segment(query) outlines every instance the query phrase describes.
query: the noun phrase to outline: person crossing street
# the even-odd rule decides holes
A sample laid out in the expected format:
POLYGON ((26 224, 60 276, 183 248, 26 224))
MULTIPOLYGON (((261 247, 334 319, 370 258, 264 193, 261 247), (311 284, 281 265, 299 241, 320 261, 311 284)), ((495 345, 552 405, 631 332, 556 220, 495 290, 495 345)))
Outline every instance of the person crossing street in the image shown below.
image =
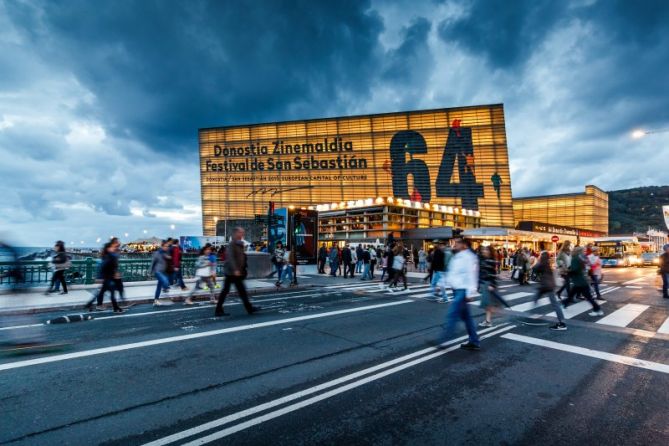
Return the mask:
POLYGON ((228 253, 224 267, 225 279, 224 286, 218 298, 215 311, 215 317, 220 317, 228 314, 223 311, 224 302, 228 295, 232 285, 234 285, 245 308, 250 316, 261 308, 251 305, 244 282, 247 274, 247 261, 243 239, 245 232, 243 228, 238 227, 233 230, 232 240, 228 249, 228 253))

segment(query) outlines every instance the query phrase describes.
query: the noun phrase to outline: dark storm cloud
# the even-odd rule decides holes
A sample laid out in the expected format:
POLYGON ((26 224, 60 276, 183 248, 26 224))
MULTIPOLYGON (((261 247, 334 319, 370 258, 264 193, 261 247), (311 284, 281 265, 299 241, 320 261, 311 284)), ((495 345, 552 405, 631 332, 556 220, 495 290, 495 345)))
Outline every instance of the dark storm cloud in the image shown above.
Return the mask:
POLYGON ((515 0, 511 1, 497 0, 481 0, 471 2, 471 8, 468 15, 457 20, 445 20, 439 26, 439 34, 444 40, 457 42, 470 52, 483 55, 494 68, 511 68, 525 61, 535 48, 552 29, 567 6, 567 1, 541 0, 515 0))
POLYGON ((400 46, 388 52, 386 59, 389 63, 383 74, 383 79, 407 85, 419 85, 423 83, 432 71, 433 59, 427 42, 428 36, 432 26, 430 21, 422 17, 418 17, 413 20, 411 24, 403 29, 403 40, 400 46))
POLYGON ((341 106, 338 99, 342 93, 354 97, 364 97, 369 92, 366 83, 359 80, 373 77, 378 57, 377 36, 382 28, 380 17, 368 12, 369 3, 360 1, 314 2, 306 1, 246 1, 242 2, 192 1, 185 2, 137 1, 94 2, 86 1, 44 2, 42 13, 19 3, 10 5, 9 10, 15 22, 21 22, 36 44, 48 34, 48 44, 38 45, 44 56, 61 60, 95 96, 100 106, 97 117, 118 136, 138 138, 157 151, 170 152, 186 147, 193 152, 198 127, 300 117, 326 115, 341 106))

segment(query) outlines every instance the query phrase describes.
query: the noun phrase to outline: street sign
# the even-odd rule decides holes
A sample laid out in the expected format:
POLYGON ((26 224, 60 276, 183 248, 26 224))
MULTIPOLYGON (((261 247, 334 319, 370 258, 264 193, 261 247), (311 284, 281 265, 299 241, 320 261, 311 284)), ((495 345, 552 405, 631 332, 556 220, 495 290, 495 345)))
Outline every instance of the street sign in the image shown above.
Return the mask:
POLYGON ((554 243, 559 241, 559 237, 557 235, 553 235, 551 239, 554 243))

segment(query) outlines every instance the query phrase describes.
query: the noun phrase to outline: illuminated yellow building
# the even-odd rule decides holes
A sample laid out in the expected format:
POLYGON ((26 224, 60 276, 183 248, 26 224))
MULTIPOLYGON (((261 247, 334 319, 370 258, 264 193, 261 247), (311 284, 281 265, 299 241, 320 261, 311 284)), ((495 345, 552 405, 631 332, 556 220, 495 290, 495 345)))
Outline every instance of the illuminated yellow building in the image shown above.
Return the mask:
POLYGON ((332 204, 378 197, 390 197, 480 212, 480 225, 503 227, 514 227, 506 133, 503 105, 492 105, 284 122, 199 129, 201 185, 204 235, 214 235, 217 221, 247 218, 266 213, 269 201, 275 202, 276 207, 305 207, 328 203, 332 204))
MULTIPOLYGON (((593 231, 600 233, 608 234, 608 194, 596 186, 588 185, 585 189, 585 193, 579 193, 543 196, 517 198, 513 199, 514 218, 517 224, 527 221, 546 223, 593 231)), ((585 231, 581 231, 582 236, 585 231)))

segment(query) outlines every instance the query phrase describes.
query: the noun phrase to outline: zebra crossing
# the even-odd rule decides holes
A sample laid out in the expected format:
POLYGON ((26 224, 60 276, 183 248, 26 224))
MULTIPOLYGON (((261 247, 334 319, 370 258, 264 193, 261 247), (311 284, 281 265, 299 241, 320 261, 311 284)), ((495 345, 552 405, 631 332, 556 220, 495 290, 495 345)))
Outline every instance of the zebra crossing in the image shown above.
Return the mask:
MULTIPOLYGON (((596 300, 606 315, 598 317, 591 317, 586 314, 592 310, 591 304, 587 301, 579 301, 563 309, 565 319, 580 318, 603 326, 636 328, 661 334, 669 334, 669 313, 650 318, 644 318, 656 321, 660 319, 661 323, 658 327, 650 326, 647 320, 640 322, 645 314, 651 311, 661 311, 650 306, 634 303, 605 305, 609 302, 602 297, 624 287, 612 284, 601 288, 602 299, 596 300)), ((511 288, 515 285, 500 285, 499 290, 503 297, 510 305, 511 311, 549 317, 557 317, 550 304, 550 300, 547 296, 534 301, 536 291, 532 289, 525 291, 517 291, 511 288)), ((336 285, 327 287, 350 292, 361 292, 374 294, 435 301, 435 297, 431 291, 429 284, 411 284, 406 290, 401 287, 391 288, 377 282, 362 282, 357 284, 336 285)), ((475 299, 468 304, 475 306, 480 304, 479 294, 474 294, 475 299)), ((452 297, 452 291, 447 289, 446 298, 452 297)))

